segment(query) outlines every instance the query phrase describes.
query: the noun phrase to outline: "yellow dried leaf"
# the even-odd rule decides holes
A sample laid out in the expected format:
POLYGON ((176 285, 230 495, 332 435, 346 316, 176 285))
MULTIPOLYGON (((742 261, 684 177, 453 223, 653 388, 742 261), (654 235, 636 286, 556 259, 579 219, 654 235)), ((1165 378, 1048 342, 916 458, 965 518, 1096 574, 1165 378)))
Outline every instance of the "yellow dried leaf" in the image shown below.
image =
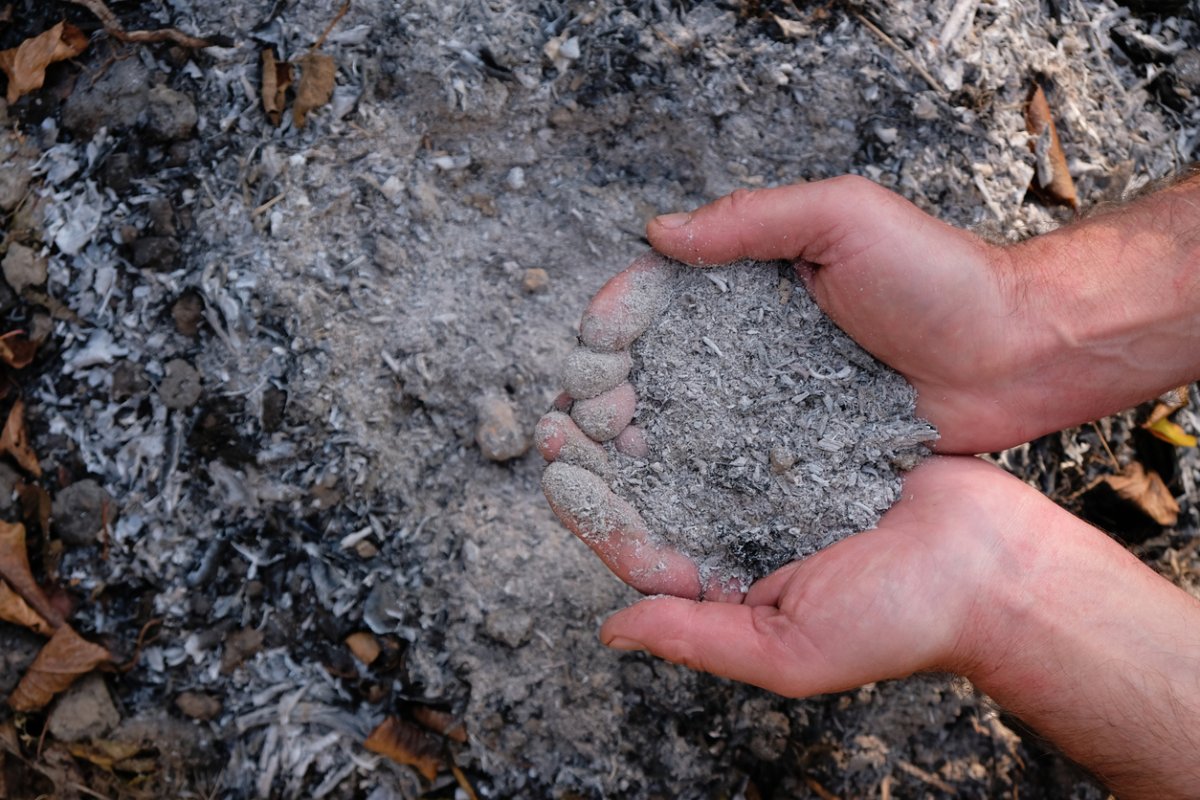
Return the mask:
POLYGON ((262 98, 264 109, 272 125, 276 126, 280 124, 286 103, 286 93, 292 82, 292 67, 290 62, 278 62, 272 49, 268 48, 263 50, 262 57, 263 70, 262 79, 262 98))
POLYGON ((4 427, 0 434, 0 452, 5 452, 11 455, 22 468, 36 477, 41 477, 42 471, 36 455, 29 444, 24 418, 25 408, 23 401, 18 398, 11 409, 4 427))
POLYGON ((1176 446, 1185 447, 1197 447, 1197 437, 1186 432, 1181 426, 1164 417, 1156 420, 1152 423, 1144 426, 1155 437, 1176 446))
POLYGON ((82 638, 68 625, 63 624, 43 647, 8 699, 9 706, 20 713, 37 710, 47 705, 54 696, 68 688, 80 677, 90 672, 99 665, 112 659, 107 650, 82 638))
POLYGON ((1078 204, 1077 195, 1047 99, 1040 85, 1035 85, 1035 89, 1027 104, 1026 113, 1027 130, 1033 137, 1030 144, 1037 158, 1036 186, 1050 201, 1076 208, 1078 204))
POLYGON ((41 635, 50 636, 53 632, 53 627, 39 614, 4 581, 0 579, 0 619, 9 622, 26 627, 41 635))
POLYGON ((436 740, 419 728, 394 716, 390 716, 377 726, 364 743, 365 747, 371 751, 387 757, 398 763, 412 766, 428 780, 434 780, 441 767, 441 749, 436 740))
POLYGON ((23 95, 41 88, 44 82, 46 68, 52 63, 74 57, 87 48, 88 38, 80 29, 63 21, 39 35, 23 41, 18 47, 0 52, 0 69, 8 76, 7 103, 12 104, 23 95))
POLYGON ((1106 476, 1100 481, 1113 489, 1119 497, 1135 505, 1158 524, 1165 526, 1172 526, 1178 521, 1179 506, 1160 476, 1155 471, 1146 471, 1139 462, 1132 462, 1120 474, 1106 476))
POLYGON ((0 576, 14 592, 27 602, 32 608, 54 628, 63 624, 62 615, 55 609, 34 579, 29 563, 26 545, 26 534, 24 526, 18 523, 11 523, 0 521, 0 576))
POLYGON ((332 96, 335 84, 336 72, 336 65, 333 58, 322 53, 313 52, 300 57, 295 65, 302 71, 297 89, 293 110, 295 126, 303 129, 309 112, 327 103, 332 96))
POLYGON ((351 634, 346 638, 345 643, 357 659, 364 664, 369 666, 378 658, 381 652, 381 647, 377 639, 371 633, 363 631, 351 634))
POLYGON ((143 749, 141 744, 103 739, 98 739, 90 742, 73 743, 68 745, 68 749, 73 756, 83 759, 106 770, 111 770, 117 765, 137 755, 143 749))

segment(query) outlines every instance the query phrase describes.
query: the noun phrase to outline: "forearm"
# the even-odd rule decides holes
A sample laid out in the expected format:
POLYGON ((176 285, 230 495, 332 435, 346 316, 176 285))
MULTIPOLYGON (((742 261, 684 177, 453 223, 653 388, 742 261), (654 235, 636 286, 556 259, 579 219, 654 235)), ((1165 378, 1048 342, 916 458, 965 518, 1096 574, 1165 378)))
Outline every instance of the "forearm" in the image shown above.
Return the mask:
POLYGON ((1018 399, 1033 413, 1055 418, 1053 427, 1073 424, 1126 408, 1200 377, 1200 179, 1194 177, 1115 209, 1103 211, 1077 223, 1006 249, 1005 279, 1022 326, 1028 330, 1030 392, 1018 399))
POLYGON ((1042 508, 1036 535, 1014 535, 997 554, 991 586, 999 587, 981 602, 978 617, 965 642, 966 662, 962 669, 980 688, 1105 781, 1119 797, 1192 798, 1200 781, 1200 732, 1194 722, 1200 715, 1200 603, 1156 574, 1103 534, 1057 508, 1042 508))

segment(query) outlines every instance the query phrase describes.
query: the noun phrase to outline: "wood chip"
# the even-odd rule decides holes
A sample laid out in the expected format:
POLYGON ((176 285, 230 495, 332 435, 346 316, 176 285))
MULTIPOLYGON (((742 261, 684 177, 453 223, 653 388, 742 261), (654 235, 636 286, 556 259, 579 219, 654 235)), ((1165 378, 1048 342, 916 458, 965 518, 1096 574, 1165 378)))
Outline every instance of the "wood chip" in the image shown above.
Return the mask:
POLYGON ((366 748, 401 764, 412 766, 428 780, 433 781, 442 767, 441 748, 435 739, 418 727, 391 715, 378 725, 363 744, 366 748))
POLYGON ((368 666, 375 662, 381 653, 381 647, 377 639, 370 632, 357 632, 348 636, 345 640, 347 646, 358 660, 368 666))
POLYGON ((1026 113, 1027 130, 1033 138, 1030 145, 1036 156, 1035 188, 1049 201, 1078 209, 1078 198, 1046 96, 1041 86, 1035 84, 1035 89, 1027 104, 1026 113))

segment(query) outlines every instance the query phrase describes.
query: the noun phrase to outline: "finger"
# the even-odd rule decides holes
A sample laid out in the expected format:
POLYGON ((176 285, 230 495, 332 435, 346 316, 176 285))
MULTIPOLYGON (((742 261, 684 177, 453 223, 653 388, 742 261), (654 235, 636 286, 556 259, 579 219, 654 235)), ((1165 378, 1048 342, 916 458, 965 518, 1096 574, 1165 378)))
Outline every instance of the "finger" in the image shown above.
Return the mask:
POLYGON ((664 597, 647 599, 610 617, 601 628, 600 638, 606 645, 625 650, 642 649, 674 663, 755 685, 789 696, 801 696, 857 685, 851 677, 830 675, 830 666, 811 645, 790 635, 794 623, 774 607, 724 603, 711 603, 664 597))
POLYGON ((579 428, 592 439, 601 442, 608 441, 616 437, 628 426, 635 412, 637 399, 635 391, 631 384, 626 382, 593 398, 578 401, 572 406, 571 417, 579 428))
POLYGON ((649 455, 649 445, 644 430, 637 425, 629 425, 614 439, 613 444, 619 452, 632 458, 643 459, 649 455))
POLYGON ((593 398, 617 386, 626 380, 632 368, 632 357, 626 349, 615 352, 600 351, 578 346, 567 358, 561 372, 562 386, 573 399, 582 400, 593 398))
POLYGON ((663 594, 693 598, 700 597, 702 588, 697 566, 682 554, 655 543, 639 514, 629 503, 613 493, 600 477, 577 466, 556 462, 549 465, 543 474, 542 487, 550 506, 563 524, 590 547, 614 573, 632 587, 646 594, 663 594))
POLYGON ((671 287, 678 265, 656 253, 647 253, 633 262, 629 267, 609 280, 594 297, 585 311, 580 324, 580 338, 585 345, 596 350, 611 351, 625 350, 659 315, 669 300, 671 287))
POLYGON ((611 470, 611 464, 603 447, 584 434, 567 414, 560 412, 549 412, 540 419, 535 429, 535 444, 540 454, 549 462, 559 461, 581 467, 602 476, 607 476, 611 470))
POLYGON ((959 231, 932 218, 904 199, 866 179, 856 176, 844 176, 824 181, 751 191, 739 190, 690 213, 665 215, 649 222, 646 232, 653 246, 666 256, 695 265, 723 264, 742 258, 761 259, 801 259, 818 264, 834 264, 863 254, 882 242, 912 250, 904 253, 889 252, 890 257, 927 258, 929 244, 916 234, 928 235, 932 228, 959 236, 959 231))

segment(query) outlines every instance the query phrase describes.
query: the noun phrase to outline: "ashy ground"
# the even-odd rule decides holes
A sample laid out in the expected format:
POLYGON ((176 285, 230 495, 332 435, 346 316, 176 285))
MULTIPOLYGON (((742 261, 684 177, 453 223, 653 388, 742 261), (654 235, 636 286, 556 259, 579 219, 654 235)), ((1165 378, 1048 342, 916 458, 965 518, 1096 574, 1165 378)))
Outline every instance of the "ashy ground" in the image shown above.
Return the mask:
MULTIPOLYGON (((1159 17, 1109 1, 949 0, 888 3, 651 0, 525 3, 356 0, 318 48, 336 65, 334 94, 299 129, 289 110, 274 127, 262 105, 262 52, 301 61, 335 16, 338 5, 308 0, 131 0, 110 5, 126 29, 174 27, 217 42, 205 50, 115 41, 86 9, 60 0, 0 2, 0 50, 70 19, 93 39, 84 54, 51 67, 46 86, 6 107, 0 180, 5 253, 26 245, 49 267, 45 286, 0 287, 5 324, 41 340, 34 364, 9 374, 4 409, 20 395, 55 510, 50 536, 29 525, 34 574, 73 602, 72 625, 127 663, 147 622, 147 640, 131 669, 96 673, 40 713, 0 713, 0 797, 533 797, 1105 797, 1105 793, 960 681, 935 676, 883 683, 840 695, 795 702, 598 645, 597 623, 635 597, 554 520, 537 487, 542 465, 536 452, 495 463, 475 443, 481 415, 506 405, 514 416, 482 419, 519 444, 557 393, 556 374, 589 295, 645 247, 640 231, 652 214, 694 206, 732 190, 857 172, 888 186, 944 219, 1004 240, 1032 235, 1068 219, 1027 195, 1035 167, 1022 114, 1034 80, 1045 85, 1084 208, 1131 192, 1195 159, 1200 68, 1194 3, 1159 17), (391 754, 407 753, 415 768, 363 747, 369 734, 389 718, 391 754)), ((1006 453, 1003 463, 1072 507, 1105 461, 1100 434, 1124 461, 1137 456, 1165 476, 1183 508, 1176 527, 1137 523, 1138 554, 1195 592, 1197 523, 1194 455, 1145 441, 1127 416, 1006 453)), ((44 639, 0 623, 0 692, 10 692, 44 639)), ((1103 522, 1128 531, 1129 510, 1107 504, 1103 522)))

